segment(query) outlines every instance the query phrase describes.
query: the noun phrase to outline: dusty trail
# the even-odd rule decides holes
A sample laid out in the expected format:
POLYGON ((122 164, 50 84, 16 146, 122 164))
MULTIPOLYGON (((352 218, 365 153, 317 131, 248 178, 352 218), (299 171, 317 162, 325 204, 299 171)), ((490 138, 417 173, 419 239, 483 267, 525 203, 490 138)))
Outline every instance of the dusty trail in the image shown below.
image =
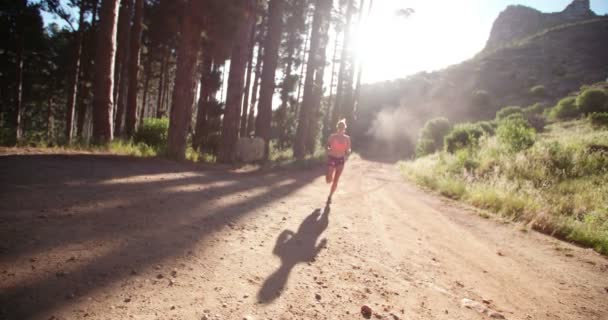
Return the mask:
POLYGON ((492 311, 509 319, 608 319, 608 260, 590 251, 532 232, 521 232, 521 226, 479 217, 471 210, 423 192, 402 180, 393 166, 358 160, 348 162, 342 184, 330 208, 323 205, 328 191, 321 168, 312 170, 277 170, 251 173, 178 164, 167 161, 84 155, 25 155, 0 157, 0 319, 294 319, 363 319, 358 310, 366 303, 382 319, 489 319, 492 311), (487 310, 483 313, 462 306, 462 299, 471 299, 487 310))

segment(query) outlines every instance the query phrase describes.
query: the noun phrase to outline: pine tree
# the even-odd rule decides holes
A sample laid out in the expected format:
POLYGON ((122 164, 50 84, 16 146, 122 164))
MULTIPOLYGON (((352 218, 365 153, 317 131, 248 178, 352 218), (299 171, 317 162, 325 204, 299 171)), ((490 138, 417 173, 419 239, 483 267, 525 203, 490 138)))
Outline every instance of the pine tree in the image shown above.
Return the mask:
POLYGON ((113 114, 113 106, 114 66, 116 50, 116 36, 118 12, 118 4, 119 0, 103 0, 101 6, 101 11, 99 25, 99 31, 97 37, 97 52, 95 60, 94 106, 93 115, 93 142, 100 144, 104 144, 110 142, 113 138, 112 126, 113 114))

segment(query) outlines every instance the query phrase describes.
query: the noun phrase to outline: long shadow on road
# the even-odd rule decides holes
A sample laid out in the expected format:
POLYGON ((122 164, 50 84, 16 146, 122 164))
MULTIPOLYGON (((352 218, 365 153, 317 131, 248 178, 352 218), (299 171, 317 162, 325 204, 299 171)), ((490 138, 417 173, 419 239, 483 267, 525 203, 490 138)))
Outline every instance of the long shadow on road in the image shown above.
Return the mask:
POLYGON ((299 227, 296 233, 288 229, 284 230, 278 237, 272 253, 276 255, 281 259, 281 266, 272 274, 267 278, 258 293, 258 301, 262 303, 270 303, 279 297, 285 287, 292 269, 299 263, 314 261, 319 252, 326 246, 327 241, 324 237, 317 245, 317 240, 323 232, 328 227, 330 208, 328 204, 323 211, 317 209, 305 218, 299 227))
MULTIPOLYGON (((64 157, 48 156, 0 158, 0 172, 8 173, 0 178, 0 242, 0 267, 14 270, 14 266, 40 262, 52 251, 61 250, 69 246, 80 246, 94 250, 98 247, 104 248, 99 254, 91 257, 75 257, 79 263, 72 265, 68 274, 42 273, 16 281, 5 273, 0 275, 0 318, 13 319, 29 319, 43 316, 52 310, 74 302, 66 294, 80 298, 129 277, 133 270, 142 270, 188 254, 194 246, 205 248, 210 235, 245 216, 273 203, 310 183, 321 174, 318 170, 292 172, 288 171, 244 174, 218 170, 196 171, 196 167, 163 161, 101 156, 64 157), (130 177, 166 174, 173 175, 172 179, 105 185, 108 179, 126 180, 130 177), (70 209, 73 215, 66 215, 64 209, 74 204, 75 197, 80 205, 101 204, 89 212, 79 213, 77 209, 70 209), (71 180, 86 180, 74 186, 71 180), (35 212, 45 212, 42 220, 35 212), (120 206, 109 205, 120 199, 120 206)), ((66 261, 63 267, 70 267, 66 261)))

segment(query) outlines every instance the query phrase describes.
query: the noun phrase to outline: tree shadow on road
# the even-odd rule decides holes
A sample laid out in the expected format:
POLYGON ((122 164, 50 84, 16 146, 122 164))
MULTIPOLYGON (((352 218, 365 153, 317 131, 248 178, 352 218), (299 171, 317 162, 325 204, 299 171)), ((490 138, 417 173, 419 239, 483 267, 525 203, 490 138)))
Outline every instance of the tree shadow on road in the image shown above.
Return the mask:
POLYGON ((287 172, 236 173, 223 170, 201 170, 196 167, 154 159, 134 159, 126 157, 91 156, 24 156, 4 157, 0 163, 0 234, 0 278, 0 319, 48 318, 49 312, 63 306, 74 304, 95 292, 132 279, 134 273, 144 272, 152 266, 171 264, 177 259, 191 256, 196 247, 199 255, 211 242, 211 236, 248 215, 260 214, 259 209, 264 208, 307 185, 320 175, 318 170, 287 172), (47 257, 60 256, 67 261, 54 258, 57 264, 49 265, 47 272, 37 271, 48 265, 47 257), (17 269, 23 264, 32 266, 32 271, 17 269), (88 255, 87 250, 97 250, 95 254, 88 255))
POLYGON ((312 262, 320 251, 326 246, 327 239, 322 239, 317 245, 317 240, 323 232, 328 226, 328 217, 331 210, 328 204, 323 211, 316 209, 308 216, 304 220, 299 227, 297 233, 287 229, 282 232, 277 239, 273 253, 281 258, 281 267, 266 279, 262 287, 258 293, 258 301, 261 303, 269 303, 279 297, 283 290, 287 282, 290 272, 298 263, 307 262, 312 262))

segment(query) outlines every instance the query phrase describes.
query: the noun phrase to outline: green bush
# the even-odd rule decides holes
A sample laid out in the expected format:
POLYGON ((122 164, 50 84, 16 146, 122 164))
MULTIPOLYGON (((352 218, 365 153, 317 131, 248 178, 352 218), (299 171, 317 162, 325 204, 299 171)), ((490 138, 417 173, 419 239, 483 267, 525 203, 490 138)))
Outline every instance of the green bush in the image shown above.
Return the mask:
POLYGON ((530 148, 535 143, 535 130, 529 126, 528 122, 522 118, 511 118, 501 122, 497 129, 497 136, 500 143, 504 146, 507 151, 514 153, 530 148))
POLYGON ((419 139, 416 145, 416 151, 415 149, 416 158, 418 158, 431 154, 437 150, 435 147, 436 146, 433 140, 429 139, 419 139))
POLYGON ((530 126, 536 130, 536 132, 543 132, 545 128, 546 124, 546 119, 544 116, 537 114, 530 114, 525 117, 525 118, 530 126))
POLYGON ((523 114, 523 110, 521 107, 517 106, 509 106, 499 110, 496 114, 496 119, 498 120, 502 120, 513 114, 523 114))
POLYGON ((434 152, 443 148, 444 137, 449 133, 451 127, 449 121, 445 118, 435 118, 426 122, 426 123, 422 130, 421 129, 419 140, 416 147, 416 153, 417 157, 423 156, 434 152))
POLYGON ((137 143, 144 143, 157 151, 161 151, 165 149, 167 144, 167 140, 169 124, 169 120, 166 118, 162 118, 158 119, 154 118, 146 118, 135 134, 134 141, 137 143))
POLYGON ((584 91, 576 98, 576 104, 579 109, 581 113, 586 114, 597 112, 604 112, 608 111, 608 96, 603 90, 595 88, 591 88, 584 91))
POLYGON ((480 137, 484 135, 484 131, 478 126, 474 124, 468 123, 458 125, 445 137, 444 141, 444 145, 446 152, 453 153, 458 150, 465 148, 473 148, 477 146, 480 137))
POLYGON ((0 145, 3 146, 14 146, 16 143, 16 139, 15 132, 14 128, 13 128, 3 127, 5 128, 0 128, 0 145))
POLYGON ((530 94, 536 97, 545 97, 546 95, 546 90, 544 86, 542 85, 539 85, 532 87, 529 91, 530 94))
POLYGON ((571 119, 576 117, 580 114, 580 110, 578 108, 576 104, 576 97, 567 97, 560 100, 556 106, 552 108, 550 113, 550 117, 554 119, 558 119, 562 120, 567 119, 571 119))
POLYGON ((523 111, 524 115, 532 115, 534 114, 539 115, 543 114, 544 109, 545 111, 545 107, 543 104, 539 103, 534 103, 536 104, 526 107, 523 111))
POLYGON ((494 121, 480 121, 474 124, 481 128, 486 135, 491 136, 495 134, 496 126, 497 128, 497 123, 494 121))
POLYGON ((608 127, 608 112, 602 112, 600 113, 592 113, 588 116, 589 120, 594 127, 608 127))

